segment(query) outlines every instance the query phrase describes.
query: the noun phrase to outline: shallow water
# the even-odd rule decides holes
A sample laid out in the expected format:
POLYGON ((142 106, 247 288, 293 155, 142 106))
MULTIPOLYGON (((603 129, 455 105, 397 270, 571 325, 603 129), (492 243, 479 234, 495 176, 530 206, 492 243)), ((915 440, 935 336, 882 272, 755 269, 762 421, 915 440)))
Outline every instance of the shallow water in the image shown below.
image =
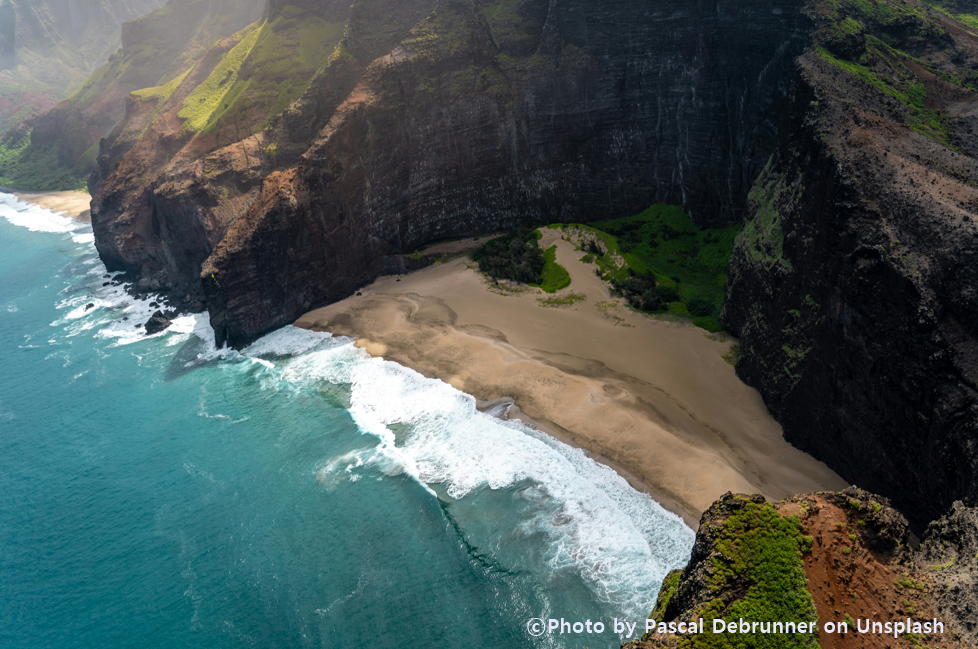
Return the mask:
POLYGON ((622 639, 612 633, 528 636, 527 619, 559 617, 571 620, 645 619, 667 570, 684 565, 692 545, 693 531, 610 470, 543 434, 477 412, 471 397, 388 361, 370 358, 346 339, 286 327, 240 352, 217 350, 205 316, 184 316, 164 333, 148 338, 140 327, 155 309, 110 285, 94 250, 90 228, 0 194, 0 410, 0 647, 428 647, 617 647, 622 639))

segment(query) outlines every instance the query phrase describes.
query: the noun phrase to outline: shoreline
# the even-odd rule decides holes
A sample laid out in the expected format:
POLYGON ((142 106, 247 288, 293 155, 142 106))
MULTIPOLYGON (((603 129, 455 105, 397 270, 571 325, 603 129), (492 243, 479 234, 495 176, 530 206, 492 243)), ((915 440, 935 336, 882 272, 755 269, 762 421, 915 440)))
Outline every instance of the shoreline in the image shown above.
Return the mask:
POLYGON ((722 356, 735 341, 710 334, 689 324, 663 321, 628 308, 608 288, 557 230, 542 229, 541 248, 557 244, 557 260, 571 275, 571 285, 552 296, 531 288, 488 282, 465 256, 457 256, 406 275, 381 277, 354 296, 301 316, 294 325, 352 337, 370 354, 398 362, 430 378, 438 378, 484 403, 507 397, 516 403, 511 412, 559 441, 581 448, 696 529, 701 514, 725 491, 761 494, 774 501, 797 493, 844 489, 848 484, 826 466, 786 442, 757 391, 743 384, 722 356))
POLYGON ((91 223, 91 211, 90 207, 91 197, 88 193, 78 190, 71 190, 47 192, 39 192, 15 189, 0 185, 0 192, 7 193, 15 196, 20 200, 85 223, 91 223))

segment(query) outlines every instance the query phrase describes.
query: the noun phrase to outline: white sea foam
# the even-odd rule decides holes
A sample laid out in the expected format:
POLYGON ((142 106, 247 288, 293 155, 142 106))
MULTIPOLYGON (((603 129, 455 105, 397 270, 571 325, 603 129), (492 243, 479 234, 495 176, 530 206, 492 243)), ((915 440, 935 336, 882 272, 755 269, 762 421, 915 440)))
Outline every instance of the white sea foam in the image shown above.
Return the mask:
MULTIPOLYGON (((591 460, 581 449, 574 449, 526 427, 478 412, 472 397, 394 363, 369 356, 346 338, 288 327, 265 336, 241 352, 214 347, 214 333, 205 314, 177 317, 168 329, 157 335, 173 345, 197 336, 205 347, 197 361, 225 360, 229 368, 240 366, 259 372, 261 385, 272 388, 317 389, 326 383, 350 386, 350 411, 361 430, 380 441, 375 447, 354 451, 324 462, 315 476, 326 487, 360 479, 368 469, 388 476, 408 473, 434 495, 430 485, 441 485, 451 498, 463 499, 480 490, 517 487, 530 513, 513 532, 547 538, 547 564, 554 576, 569 570, 581 575, 596 597, 626 616, 647 615, 650 593, 670 569, 684 565, 695 534, 646 495, 638 493, 610 469, 591 460)), ((156 298, 136 300, 120 285, 101 286, 100 276, 106 272, 95 254, 90 227, 0 194, 0 214, 12 223, 42 232, 71 233, 74 241, 90 248, 90 287, 84 296, 71 286, 58 308, 64 314, 52 324, 72 336, 97 327, 96 337, 111 340, 113 346, 133 344, 148 338, 142 325, 158 307, 149 306, 156 298)), ((202 410, 202 417, 227 417, 202 410)))
MULTIPOLYGON (((90 226, 70 218, 63 212, 58 213, 20 200, 12 194, 0 193, 0 215, 11 223, 38 232, 63 233, 79 233, 75 236, 83 237, 92 230, 90 226)), ((75 241, 82 243, 95 240, 93 236, 85 241, 75 241)))
POLYGON ((526 534, 543 533, 548 540, 548 563, 553 575, 568 570, 580 573, 597 599, 635 616, 647 614, 649 591, 670 570, 686 563, 695 535, 681 520, 629 485, 611 469, 588 458, 583 450, 571 448, 517 422, 505 422, 477 411, 473 397, 389 361, 369 356, 346 339, 287 327, 265 337, 243 351, 244 356, 276 356, 273 368, 280 381, 292 384, 342 383, 351 385, 351 413, 362 431, 381 440, 376 449, 351 452, 323 463, 316 476, 325 486, 359 478, 358 467, 369 466, 390 475, 406 472, 425 485, 441 484, 452 498, 461 499, 483 488, 498 489, 528 484, 520 493, 527 501, 540 500, 539 513, 522 522, 520 531, 526 534), (394 434, 390 426, 410 432, 394 434))

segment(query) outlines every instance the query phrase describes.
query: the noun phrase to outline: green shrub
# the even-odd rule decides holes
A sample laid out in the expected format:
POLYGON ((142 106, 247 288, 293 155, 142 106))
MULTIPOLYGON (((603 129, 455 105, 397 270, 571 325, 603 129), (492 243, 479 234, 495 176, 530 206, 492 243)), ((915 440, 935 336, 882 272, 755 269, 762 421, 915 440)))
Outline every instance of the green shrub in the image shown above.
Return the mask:
POLYGON ((471 256, 478 264, 480 270, 495 279, 506 279, 527 284, 540 284, 543 280, 543 273, 546 262, 543 251, 538 247, 536 235, 531 231, 521 229, 516 232, 493 239, 476 249, 471 256))
MULTIPOLYGON (((599 240, 611 252, 618 252, 627 265, 619 271, 613 271, 619 282, 624 283, 627 269, 633 271, 627 275, 642 278, 650 276, 655 283, 654 292, 639 306, 630 298, 631 305, 644 310, 668 311, 692 318, 694 324, 710 331, 721 331, 717 316, 723 303, 725 282, 734 239, 739 229, 735 226, 719 230, 699 228, 679 206, 655 205, 635 216, 593 223, 591 227, 610 236, 599 240), (698 299, 697 306, 690 307, 691 302, 698 299)), ((645 291, 633 291, 640 298, 645 291)))
POLYGON ((687 308, 691 315, 695 317, 708 317, 714 315, 715 307, 713 301, 700 297, 696 297, 687 301, 687 308))
POLYGON ((671 302, 675 302, 680 300, 680 296, 678 290, 674 287, 659 286, 655 288, 654 293, 655 297, 662 302, 667 304, 671 302))

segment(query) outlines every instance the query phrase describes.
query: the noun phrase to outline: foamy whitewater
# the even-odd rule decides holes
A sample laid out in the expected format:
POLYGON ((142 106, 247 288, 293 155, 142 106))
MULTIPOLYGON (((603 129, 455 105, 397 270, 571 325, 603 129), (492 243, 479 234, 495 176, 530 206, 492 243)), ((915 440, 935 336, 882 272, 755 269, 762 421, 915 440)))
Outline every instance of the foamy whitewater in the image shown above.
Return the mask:
POLYGON ((601 638, 529 637, 524 626, 529 617, 645 619, 664 575, 687 562, 694 535, 690 528, 608 468, 536 430, 477 411, 473 397, 356 348, 350 339, 288 327, 273 332, 240 352, 217 348, 205 314, 182 316, 166 331, 149 337, 141 326, 158 307, 133 299, 97 259, 90 227, 0 193, 0 245, 2 278, 0 344, 5 352, 0 396, 1 472, 24 483, 0 484, 2 521, 29 511, 64 520, 49 533, 0 531, 0 551, 13 557, 11 586, 0 590, 0 610, 11 611, 0 625, 0 641, 34 639, 44 627, 48 646, 75 646, 78 636, 50 632, 67 622, 81 634, 81 645, 200 646, 459 646, 616 646, 621 640, 607 633, 601 638), (122 571, 126 594, 97 595, 100 587, 59 576, 48 582, 30 576, 31 555, 50 556, 52 575, 68 564, 88 573, 122 571), (42 506, 25 503, 39 476, 62 476, 73 491, 42 506), (132 542, 105 555, 99 544, 116 545, 123 538, 132 542))

